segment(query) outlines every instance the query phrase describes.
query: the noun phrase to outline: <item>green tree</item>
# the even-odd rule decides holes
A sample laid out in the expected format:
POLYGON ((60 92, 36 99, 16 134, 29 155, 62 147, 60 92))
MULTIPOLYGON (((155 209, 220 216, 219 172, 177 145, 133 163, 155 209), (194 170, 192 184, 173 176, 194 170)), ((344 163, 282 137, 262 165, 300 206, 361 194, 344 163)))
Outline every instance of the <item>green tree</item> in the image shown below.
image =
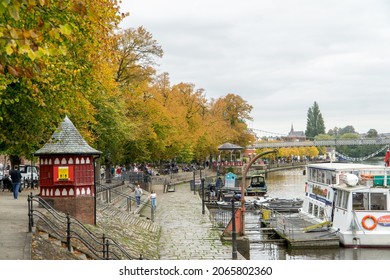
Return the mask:
POLYGON ((340 136, 346 134, 352 134, 356 133, 356 132, 353 126, 351 125, 349 125, 347 126, 338 130, 340 131, 338 132, 340 136))
POLYGON ((307 125, 306 129, 305 134, 307 138, 313 138, 319 134, 325 134, 325 127, 323 118, 318 105, 317 102, 314 102, 313 106, 308 109, 307 118, 307 125))
POLYGON ((370 129, 367 133, 366 137, 369 138, 376 138, 378 137, 378 133, 377 130, 373 129, 370 129))

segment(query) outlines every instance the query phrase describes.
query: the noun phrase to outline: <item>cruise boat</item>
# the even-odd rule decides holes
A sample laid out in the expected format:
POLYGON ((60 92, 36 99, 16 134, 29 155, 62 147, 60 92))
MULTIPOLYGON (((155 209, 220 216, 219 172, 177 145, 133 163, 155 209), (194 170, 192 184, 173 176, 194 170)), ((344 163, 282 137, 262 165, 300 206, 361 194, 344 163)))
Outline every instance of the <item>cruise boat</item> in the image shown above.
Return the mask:
POLYGON ((390 177, 387 173, 388 167, 362 164, 344 163, 334 163, 311 164, 307 165, 306 169, 307 181, 305 185, 305 196, 301 213, 316 219, 319 223, 330 222, 331 230, 336 231, 340 239, 340 244, 345 247, 390 247, 390 177))

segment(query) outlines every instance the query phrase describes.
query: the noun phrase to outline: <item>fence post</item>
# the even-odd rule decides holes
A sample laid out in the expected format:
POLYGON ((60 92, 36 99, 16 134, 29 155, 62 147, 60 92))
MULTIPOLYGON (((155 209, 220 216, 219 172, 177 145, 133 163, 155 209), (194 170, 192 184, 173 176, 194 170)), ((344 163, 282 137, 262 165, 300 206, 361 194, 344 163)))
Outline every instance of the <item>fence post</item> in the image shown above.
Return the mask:
POLYGON ((106 240, 104 232, 102 238, 103 249, 102 251, 103 255, 103 259, 106 259, 106 240))
POLYGON ((109 258, 109 241, 107 238, 106 243, 106 260, 110 259, 109 258))
POLYGON ((231 201, 232 205, 231 207, 232 207, 232 228, 232 258, 233 260, 237 260, 237 248, 236 231, 236 225, 235 208, 235 198, 233 197, 231 201))
POLYGON ((131 197, 127 197, 127 211, 130 212, 131 210, 131 197))
POLYGON ((71 246, 71 234, 70 230, 71 231, 70 227, 71 227, 70 217, 69 213, 66 214, 67 224, 67 238, 66 236, 67 242, 67 248, 70 253, 72 251, 71 246))
POLYGON ((29 232, 32 232, 33 222, 33 211, 32 206, 33 208, 32 201, 32 191, 29 196, 28 194, 28 210, 29 224, 28 226, 29 232))

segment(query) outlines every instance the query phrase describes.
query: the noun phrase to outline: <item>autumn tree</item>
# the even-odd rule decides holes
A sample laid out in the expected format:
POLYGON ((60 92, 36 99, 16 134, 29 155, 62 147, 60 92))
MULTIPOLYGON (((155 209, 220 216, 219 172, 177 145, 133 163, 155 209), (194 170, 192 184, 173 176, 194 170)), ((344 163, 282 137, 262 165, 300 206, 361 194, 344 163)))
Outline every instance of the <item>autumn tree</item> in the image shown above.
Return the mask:
POLYGON ((112 62, 111 54, 114 31, 121 18, 116 1, 107 0, 63 1, 15 1, 2 1, 0 12, 2 17, 0 24, 0 117, 0 137, 1 149, 9 154, 28 155, 45 143, 64 116, 68 114, 86 138, 92 142, 96 139, 93 133, 99 108, 95 107, 102 99, 98 97, 105 95, 115 95, 114 75, 109 66, 112 62))
POLYGON ((116 81, 123 87, 128 87, 128 90, 133 90, 138 86, 146 81, 151 81, 151 79, 155 73, 155 69, 152 67, 156 65, 156 59, 163 57, 163 51, 161 47, 153 37, 152 34, 142 27, 135 28, 137 29, 131 28, 120 31, 117 38, 119 38, 117 47, 119 52, 117 59, 116 81))
POLYGON ((254 140, 254 136, 248 129, 246 122, 252 120, 252 118, 250 114, 253 107, 238 95, 232 94, 230 93, 223 97, 217 99, 213 105, 212 112, 213 110, 213 116, 219 117, 221 121, 219 127, 221 128, 220 132, 225 138, 225 142, 229 141, 238 145, 243 146, 254 140))
POLYGON ((246 146, 253 138, 245 122, 251 119, 250 114, 252 107, 238 95, 230 94, 209 102, 205 96, 205 90, 196 88, 192 83, 182 83, 170 85, 168 73, 156 75, 156 59, 161 58, 163 54, 162 48, 143 27, 118 31, 118 24, 124 15, 120 15, 117 0, 88 0, 40 1, 8 0, 0 3, 0 110, 0 151, 10 155, 29 156, 44 144, 67 114, 87 141, 101 151, 103 161, 122 163, 179 159, 185 161, 205 159, 207 155, 215 152, 218 146, 227 141, 246 146))

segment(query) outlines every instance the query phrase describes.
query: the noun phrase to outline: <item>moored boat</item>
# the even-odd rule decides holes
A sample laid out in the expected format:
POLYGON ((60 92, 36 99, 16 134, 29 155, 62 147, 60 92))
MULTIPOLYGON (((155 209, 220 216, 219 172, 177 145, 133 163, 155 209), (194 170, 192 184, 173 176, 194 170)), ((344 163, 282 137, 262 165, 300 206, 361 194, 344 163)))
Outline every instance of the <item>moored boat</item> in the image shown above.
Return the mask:
MULTIPOLYGON (((265 176, 256 174, 249 177, 250 181, 249 185, 245 187, 244 191, 245 195, 252 196, 261 196, 266 194, 267 192, 267 186, 265 178, 265 176)), ((238 185, 230 186, 232 185, 226 186, 226 185, 221 188, 221 192, 224 193, 230 193, 241 194, 241 187, 238 185)))
POLYGON ((302 207, 303 203, 303 200, 298 198, 287 199, 285 198, 270 198, 268 199, 267 199, 263 202, 259 202, 255 201, 255 204, 260 207, 279 212, 288 212, 290 213, 299 212, 302 207))
POLYGON ((250 184, 246 189, 245 191, 246 195, 263 195, 267 193, 267 187, 264 175, 252 175, 250 178, 250 184))
POLYGON ((326 222, 330 222, 330 226, 338 235, 340 239, 340 244, 346 247, 390 247, 390 178, 387 173, 388 168, 383 166, 362 164, 342 163, 323 163, 321 164, 309 164, 306 168, 307 182, 305 186, 305 196, 301 213, 316 219, 319 223, 326 222))

